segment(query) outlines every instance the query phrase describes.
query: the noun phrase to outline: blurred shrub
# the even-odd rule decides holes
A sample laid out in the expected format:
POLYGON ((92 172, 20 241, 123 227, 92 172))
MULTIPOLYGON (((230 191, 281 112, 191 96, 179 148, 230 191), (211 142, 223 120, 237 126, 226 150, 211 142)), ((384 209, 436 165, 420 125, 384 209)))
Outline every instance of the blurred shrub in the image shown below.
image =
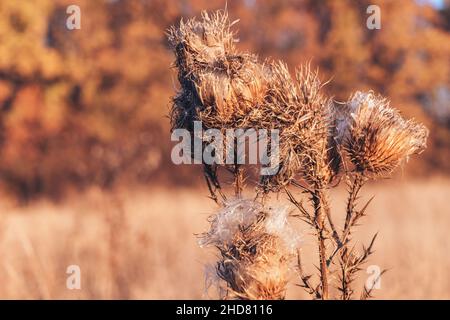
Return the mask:
MULTIPOLYGON (((173 168, 170 159, 169 125, 166 116, 175 82, 170 68, 173 58, 167 48, 164 30, 181 18, 196 15, 202 9, 220 9, 224 7, 223 1, 210 0, 186 1, 143 0, 75 1, 81 7, 81 30, 66 30, 66 7, 75 2, 63 0, 43 0, 39 1, 1 1, 0 9, 0 180, 5 189, 26 199, 37 194, 59 196, 68 188, 80 188, 93 184, 110 187, 118 183, 165 181, 190 184, 193 172, 182 167, 173 168)), ((366 29, 366 11, 369 1, 322 1, 304 0, 261 1, 229 1, 228 7, 232 19, 240 18, 239 32, 243 48, 258 53, 264 57, 282 58, 293 66, 311 59, 329 77, 333 77, 333 85, 326 89, 338 99, 347 99, 352 90, 372 88, 391 97, 394 103, 408 116, 416 116, 431 128, 430 146, 423 161, 415 163, 413 170, 450 172, 450 141, 449 120, 442 121, 442 112, 435 110, 438 104, 448 104, 440 93, 449 91, 450 41, 447 6, 440 11, 415 2, 377 1, 382 13, 382 30, 366 29)))

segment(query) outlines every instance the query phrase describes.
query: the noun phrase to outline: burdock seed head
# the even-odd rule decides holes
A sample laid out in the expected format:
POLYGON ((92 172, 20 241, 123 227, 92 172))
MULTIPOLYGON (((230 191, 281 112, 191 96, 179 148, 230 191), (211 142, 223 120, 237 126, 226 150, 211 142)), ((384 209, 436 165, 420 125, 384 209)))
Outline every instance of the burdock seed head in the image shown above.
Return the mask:
POLYGON ((344 148, 348 154, 351 162, 355 166, 355 170, 367 176, 385 176, 391 173, 400 165, 408 160, 409 156, 419 153, 425 149, 428 132, 427 128, 423 125, 410 120, 403 119, 397 110, 389 106, 389 102, 384 98, 371 92, 367 93, 356 92, 347 104, 349 115, 346 123, 341 123, 339 135, 343 137, 344 148))
POLYGON ((220 252, 221 256, 216 265, 216 276, 225 283, 222 291, 226 294, 221 298, 230 299, 284 299, 286 287, 298 244, 298 237, 290 227, 287 221, 288 212, 286 208, 266 208, 254 201, 241 199, 226 204, 224 208, 211 218, 211 229, 200 237, 200 245, 205 246, 209 245, 217 247, 220 252))

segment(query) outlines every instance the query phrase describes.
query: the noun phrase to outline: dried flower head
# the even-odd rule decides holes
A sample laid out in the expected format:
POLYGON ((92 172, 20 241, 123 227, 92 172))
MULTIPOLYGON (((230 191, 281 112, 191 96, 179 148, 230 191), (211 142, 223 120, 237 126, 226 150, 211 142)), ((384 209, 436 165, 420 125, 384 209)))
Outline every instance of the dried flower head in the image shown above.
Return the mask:
POLYGON ((427 128, 423 125, 410 120, 403 119, 399 112, 395 109, 389 106, 389 102, 384 98, 371 92, 367 93, 356 92, 347 104, 350 114, 347 119, 348 123, 341 125, 339 134, 344 137, 344 148, 348 154, 351 161, 355 167, 356 171, 368 176, 385 176, 393 172, 399 165, 408 160, 409 156, 419 153, 425 149, 428 132, 427 128))
POLYGON ((226 299, 283 299, 285 294, 288 279, 298 245, 298 237, 287 222, 288 208, 266 209, 261 204, 250 200, 244 200, 240 199, 229 203, 211 219, 211 229, 200 237, 200 245, 205 246, 213 245, 220 250, 221 257, 216 266, 216 275, 226 283, 224 290, 226 299))
POLYGON ((295 80, 291 77, 285 64, 279 62, 271 65, 271 73, 269 89, 266 95, 266 103, 259 108, 267 108, 266 113, 281 131, 280 138, 280 157, 281 161, 280 170, 277 175, 263 178, 263 185, 275 188, 289 184, 293 179, 300 177, 310 184, 321 187, 331 181, 339 166, 338 161, 338 155, 335 151, 331 128, 332 121, 331 102, 320 92, 323 85, 318 76, 318 72, 311 71, 310 66, 306 65, 297 70, 295 80))
POLYGON ((256 104, 261 103, 264 98, 265 89, 264 66, 258 64, 256 56, 238 52, 233 44, 237 42, 231 29, 232 25, 238 21, 230 22, 226 11, 218 11, 210 15, 203 11, 201 21, 192 18, 185 23, 181 21, 179 26, 170 28, 168 34, 168 38, 176 57, 175 65, 178 70, 178 79, 181 85, 181 91, 173 98, 172 119, 172 125, 176 128, 190 128, 190 124, 195 120, 202 120, 206 128, 215 128, 232 123, 234 117, 244 115, 256 104))

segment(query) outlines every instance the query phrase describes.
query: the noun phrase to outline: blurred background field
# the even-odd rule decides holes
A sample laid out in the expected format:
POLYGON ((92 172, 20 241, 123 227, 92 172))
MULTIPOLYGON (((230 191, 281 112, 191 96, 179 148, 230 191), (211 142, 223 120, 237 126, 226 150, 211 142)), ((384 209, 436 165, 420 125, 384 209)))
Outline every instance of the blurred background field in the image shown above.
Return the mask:
MULTIPOLYGON (((180 19, 198 15, 201 10, 224 9, 225 1, 91 0, 0 1, 0 234, 0 298, 203 298, 203 265, 213 257, 197 247, 194 234, 205 230, 207 217, 215 208, 207 196, 198 166, 174 166, 170 159, 170 126, 167 116, 171 97, 176 89, 176 76, 171 64, 173 60, 165 36, 165 30, 180 19), (67 291, 65 270, 69 264, 79 264, 82 272, 82 290, 67 291), (66 30, 66 7, 75 3, 81 7, 81 30, 66 30)), ((347 100, 352 91, 372 89, 389 97, 407 118, 414 117, 430 129, 428 148, 420 157, 413 158, 407 168, 387 183, 370 185, 366 194, 376 195, 359 235, 365 240, 372 232, 381 231, 373 263, 391 269, 383 278, 382 287, 375 295, 382 298, 450 298, 450 238, 446 229, 450 224, 448 199, 450 195, 450 1, 388 1, 239 0, 227 2, 231 20, 239 19, 239 48, 257 53, 263 58, 284 59, 291 68, 309 61, 320 69, 323 79, 333 79, 325 89, 339 101, 347 100), (368 30, 366 9, 372 3, 381 7, 381 30, 368 30)), ((289 298, 305 297, 294 287, 288 293, 289 298)), ((338 188, 336 198, 342 202, 345 194, 338 188)))
MULTIPOLYGON (((158 188, 133 190, 121 190, 116 193, 107 192, 94 188, 82 194, 70 197, 60 205, 42 199, 26 207, 20 208, 6 205, 2 207, 0 251, 2 255, 0 266, 0 298, 21 298, 64 299, 68 298, 107 299, 125 298, 142 299, 197 299, 216 298, 213 290, 205 294, 205 264, 211 263, 215 257, 213 251, 199 248, 194 233, 206 232, 207 224, 206 218, 215 207, 205 196, 206 188, 195 190, 184 188, 170 191, 158 188), (79 265, 81 270, 81 290, 67 290, 66 285, 66 267, 73 264, 79 265)), ((427 181, 391 182, 386 184, 369 186, 366 190, 366 197, 375 196, 363 225, 357 231, 358 239, 367 243, 375 232, 379 232, 374 255, 368 265, 376 265, 390 270, 382 277, 381 289, 374 292, 376 298, 387 299, 450 299, 450 280, 448 272, 450 268, 450 250, 448 201, 450 182, 446 179, 435 179, 427 181)), ((314 254, 314 238, 304 232, 307 226, 299 225, 298 230, 303 233, 301 244, 305 259, 318 259, 314 254)), ((309 298, 300 288, 293 285, 288 289, 287 299, 309 298)), ((345 198, 345 190, 340 188, 334 196, 337 204, 342 208, 345 198)), ((293 283, 300 283, 293 273, 293 283)), ((369 277, 362 270, 362 279, 369 277)), ((309 273, 317 271, 310 268, 309 273)))

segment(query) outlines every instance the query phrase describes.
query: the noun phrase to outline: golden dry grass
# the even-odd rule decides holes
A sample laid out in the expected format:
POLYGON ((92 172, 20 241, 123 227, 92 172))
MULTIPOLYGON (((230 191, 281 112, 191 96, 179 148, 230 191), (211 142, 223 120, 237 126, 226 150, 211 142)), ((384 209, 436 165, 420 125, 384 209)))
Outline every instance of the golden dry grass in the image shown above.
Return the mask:
MULTIPOLYGON (((187 299, 207 298, 204 294, 204 264, 215 259, 213 252, 198 248, 194 234, 207 230, 207 217, 214 209, 214 203, 204 196, 207 190, 174 189, 126 190, 117 191, 115 195, 97 190, 74 196, 60 204, 53 204, 46 201, 35 202, 26 207, 17 207, 5 201, 1 202, 0 235, 0 298, 42 298, 47 299, 86 298, 187 299), (82 290, 66 290, 66 267, 72 264, 80 265, 82 275, 82 290)), ((356 232, 358 239, 367 241, 374 232, 379 231, 375 254, 371 258, 369 264, 375 264, 390 270, 382 278, 381 289, 374 292, 376 298, 395 299, 450 299, 450 293, 450 237, 448 231, 450 220, 448 201, 450 194, 450 179, 433 179, 428 181, 401 182, 391 181, 370 185, 366 188, 365 197, 376 195, 363 224, 356 232)), ((313 258, 314 238, 306 235, 303 240, 303 247, 306 254, 303 259, 313 258)), ((302 290, 291 285, 287 294, 288 299, 309 298, 302 290)), ((333 203, 336 208, 342 208, 347 193, 342 189, 336 191, 333 203)), ((307 230, 306 226, 299 225, 300 230, 307 230)))

